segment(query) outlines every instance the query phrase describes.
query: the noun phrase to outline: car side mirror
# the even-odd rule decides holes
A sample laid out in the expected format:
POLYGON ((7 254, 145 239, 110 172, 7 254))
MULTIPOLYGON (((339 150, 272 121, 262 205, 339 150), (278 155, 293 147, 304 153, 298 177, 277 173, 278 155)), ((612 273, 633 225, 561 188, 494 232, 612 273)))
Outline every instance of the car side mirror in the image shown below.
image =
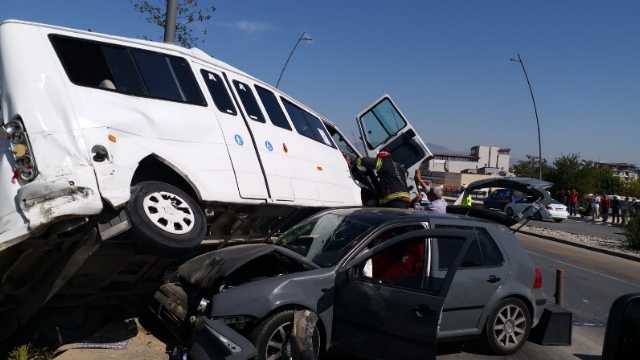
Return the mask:
POLYGON ((637 350, 640 343, 640 293, 633 293, 624 295, 615 300, 610 310, 605 335, 602 357, 603 360, 610 360, 637 359, 637 350))

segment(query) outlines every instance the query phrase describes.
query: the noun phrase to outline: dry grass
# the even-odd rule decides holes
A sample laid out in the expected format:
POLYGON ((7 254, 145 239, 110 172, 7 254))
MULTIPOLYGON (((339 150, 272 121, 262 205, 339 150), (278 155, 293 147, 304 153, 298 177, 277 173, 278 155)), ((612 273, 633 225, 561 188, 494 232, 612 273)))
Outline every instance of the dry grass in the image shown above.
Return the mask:
POLYGON ((29 344, 26 345, 21 345, 13 349, 9 354, 7 360, 49 360, 53 359, 54 354, 52 350, 46 349, 39 349, 29 344))

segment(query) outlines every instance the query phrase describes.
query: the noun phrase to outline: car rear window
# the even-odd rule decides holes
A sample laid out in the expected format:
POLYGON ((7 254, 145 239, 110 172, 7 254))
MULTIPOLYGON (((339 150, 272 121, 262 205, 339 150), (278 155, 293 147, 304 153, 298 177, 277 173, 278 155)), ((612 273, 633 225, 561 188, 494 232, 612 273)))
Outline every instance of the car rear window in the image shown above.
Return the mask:
MULTIPOLYGON (((497 245, 486 230, 487 229, 470 227, 445 225, 440 225, 435 228, 442 229, 454 229, 475 231, 477 235, 475 239, 470 246, 462 261, 461 268, 490 267, 499 266, 504 263, 504 259, 497 245)), ((450 267, 463 243, 463 240, 453 239, 438 239, 438 244, 439 270, 446 270, 450 267)))

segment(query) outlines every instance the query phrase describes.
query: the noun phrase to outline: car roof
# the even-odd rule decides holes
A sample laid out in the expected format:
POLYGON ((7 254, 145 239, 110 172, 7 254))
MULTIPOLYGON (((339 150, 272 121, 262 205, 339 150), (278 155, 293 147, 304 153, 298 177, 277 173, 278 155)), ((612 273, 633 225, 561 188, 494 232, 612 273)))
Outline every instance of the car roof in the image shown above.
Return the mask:
POLYGON ((498 224, 488 220, 468 216, 420 210, 385 208, 361 207, 351 207, 349 208, 340 208, 328 210, 322 214, 334 213, 344 215, 356 220, 376 226, 386 223, 395 222, 405 222, 409 221, 426 222, 432 222, 458 220, 466 222, 475 222, 489 224, 498 224))

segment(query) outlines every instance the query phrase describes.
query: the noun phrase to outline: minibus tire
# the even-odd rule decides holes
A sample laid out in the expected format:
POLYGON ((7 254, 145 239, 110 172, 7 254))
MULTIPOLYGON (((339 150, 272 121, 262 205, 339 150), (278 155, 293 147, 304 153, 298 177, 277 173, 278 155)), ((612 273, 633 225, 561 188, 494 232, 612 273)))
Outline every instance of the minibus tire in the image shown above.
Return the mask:
POLYGON ((131 187, 131 197, 125 208, 131 227, 129 232, 131 240, 145 252, 159 257, 175 259, 183 258, 193 251, 198 248, 206 233, 206 219, 198 203, 183 191, 171 185, 162 182, 152 181, 145 181, 131 187), (181 211, 188 215, 189 219, 181 221, 177 226, 186 225, 186 228, 163 229, 160 227, 168 221, 164 217, 175 220, 176 211, 181 211), (162 204, 166 206, 155 209, 159 214, 159 219, 155 222, 150 218, 158 213, 154 213, 154 203, 162 204), (173 209, 167 206, 168 200, 173 200, 173 209), (175 207, 176 203, 180 204, 179 208, 175 207), (163 195, 162 200, 159 195, 163 195), (166 208, 170 208, 167 213, 166 208))

